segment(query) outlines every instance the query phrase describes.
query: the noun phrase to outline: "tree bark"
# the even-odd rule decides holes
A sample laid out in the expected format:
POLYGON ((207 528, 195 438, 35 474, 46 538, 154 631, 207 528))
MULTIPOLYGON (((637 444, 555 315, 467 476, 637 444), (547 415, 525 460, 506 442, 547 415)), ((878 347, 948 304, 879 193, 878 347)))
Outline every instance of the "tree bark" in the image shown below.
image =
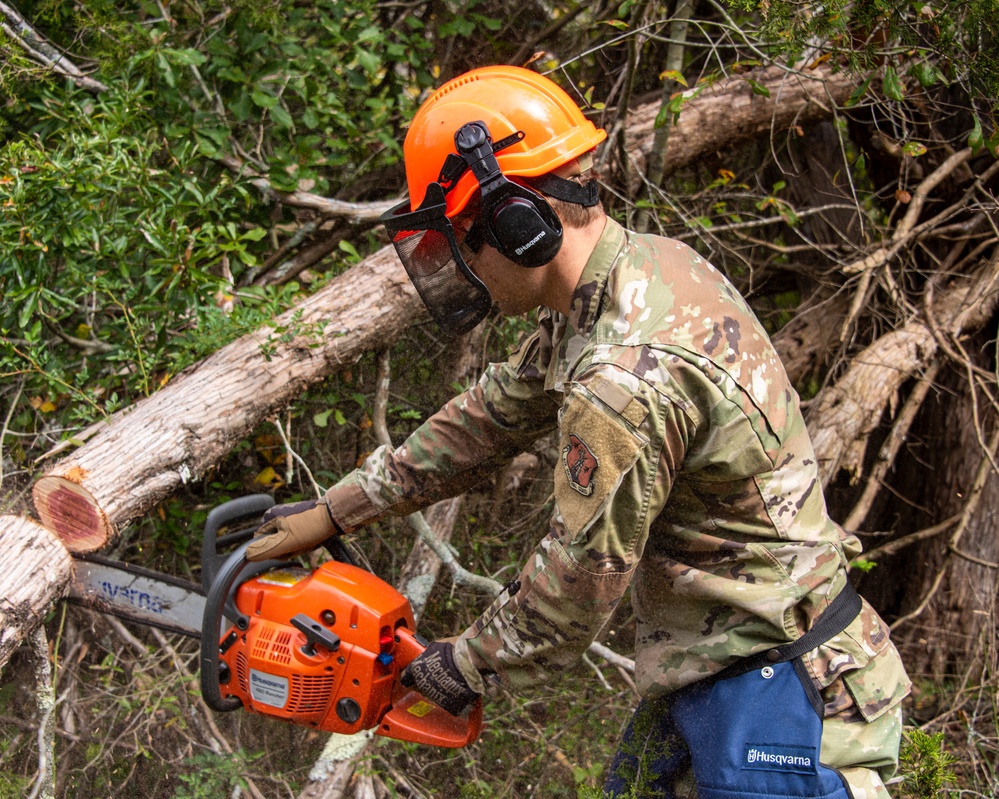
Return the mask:
POLYGON ((0 668, 5 664, 16 647, 28 637, 50 605, 66 594, 72 574, 72 562, 66 549, 49 530, 28 519, 12 516, 0 516, 0 668))
MULTIPOLYGON (((794 73, 773 67, 751 75, 729 77, 701 90, 695 87, 683 93, 693 98, 683 105, 678 121, 672 127, 667 151, 663 155, 662 171, 666 174, 715 150, 728 150, 734 142, 766 134, 782 134, 792 127, 812 120, 831 117, 835 107, 844 103, 857 84, 857 79, 845 73, 833 73, 824 67, 794 73), (759 88, 755 90, 746 78, 752 78, 759 88)), ((654 122, 661 104, 654 102, 639 107, 629 116, 625 142, 629 157, 639 164, 639 173, 644 172, 644 163, 652 154, 655 138, 654 122)))

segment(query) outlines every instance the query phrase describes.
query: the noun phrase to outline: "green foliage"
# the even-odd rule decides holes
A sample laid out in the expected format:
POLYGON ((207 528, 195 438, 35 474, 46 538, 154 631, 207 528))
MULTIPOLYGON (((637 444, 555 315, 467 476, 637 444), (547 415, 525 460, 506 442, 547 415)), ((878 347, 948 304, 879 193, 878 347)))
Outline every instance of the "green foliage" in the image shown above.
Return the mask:
MULTIPOLYGON (((221 158, 235 154, 282 190, 355 191, 364 174, 398 163, 402 129, 418 102, 420 89, 434 80, 427 62, 430 44, 419 16, 400 10, 387 10, 371 0, 344 2, 197 3, 162 6, 145 2, 121 4, 92 0, 78 4, 43 3, 23 9, 42 35, 99 65, 97 74, 109 90, 92 96, 28 62, 14 45, 0 75, 8 100, 0 110, 0 355, 0 377, 23 383, 24 406, 12 420, 14 428, 35 427, 58 416, 61 427, 79 427, 155 390, 179 370, 286 309, 298 292, 298 285, 267 289, 242 286, 273 248, 275 224, 284 221, 285 211, 266 205, 244 175, 222 165, 221 158)), ((262 346, 269 350, 303 331, 294 322, 274 331, 262 346)), ((363 258, 357 247, 374 242, 343 241, 344 266, 363 258)))
POLYGON ((55 400, 68 394, 84 420, 115 409, 120 397, 149 394, 173 372, 191 360, 192 336, 200 318, 217 317, 217 301, 228 285, 223 276, 256 263, 253 250, 265 231, 233 221, 248 210, 247 189, 216 170, 209 181, 198 180, 211 167, 189 142, 165 143, 145 110, 155 99, 142 88, 116 91, 94 99, 75 93, 59 95, 45 91, 33 103, 36 123, 32 131, 11 141, 0 153, 0 251, 7 253, 0 265, 0 329, 4 337, 0 355, 0 374, 28 376, 28 390, 55 400))
POLYGON ((212 799, 216 797, 230 795, 237 786, 244 789, 248 786, 244 777, 249 763, 260 755, 248 755, 244 752, 238 751, 231 754, 200 753, 186 759, 184 763, 185 771, 176 776, 182 784, 173 792, 172 799, 212 799))
MULTIPOLYGON (((272 15, 265 27, 258 22, 261 10, 248 4, 199 34, 196 48, 170 49, 147 55, 147 68, 180 86, 194 99, 199 78, 212 87, 213 101, 198 100, 195 115, 167 129, 171 135, 196 136, 203 153, 214 156, 228 150, 232 140, 266 166, 266 174, 276 188, 289 191, 301 187, 325 192, 338 191, 357 179, 359 166, 369 169, 395 162, 400 157, 400 122, 411 114, 416 98, 412 88, 432 82, 421 61, 428 46, 419 21, 410 16, 397 29, 379 25, 380 13, 374 1, 360 0, 349 3, 327 1, 307 4, 273 4, 264 11, 272 15)), ((165 27, 150 36, 162 35, 164 43, 174 38, 165 27)))
POLYGON ((11 774, 5 771, 0 771, 0 799, 21 799, 28 794, 32 781, 19 775, 11 774))
POLYGON ((999 7, 995 0, 945 0, 929 3, 895 0, 833 1, 817 5, 785 0, 730 0, 728 4, 761 14, 759 35, 779 52, 794 58, 817 46, 847 61, 851 67, 864 72, 884 67, 884 93, 890 99, 901 101, 906 94, 899 73, 911 74, 926 88, 950 80, 962 84, 973 98, 985 99, 999 97, 999 71, 994 54, 999 38, 999 7))
POLYGON ((944 750, 944 733, 928 734, 917 728, 904 728, 903 733, 903 740, 900 752, 899 768, 902 778, 899 792, 902 799, 936 799, 945 793, 945 786, 954 780, 953 766, 957 759, 944 750))

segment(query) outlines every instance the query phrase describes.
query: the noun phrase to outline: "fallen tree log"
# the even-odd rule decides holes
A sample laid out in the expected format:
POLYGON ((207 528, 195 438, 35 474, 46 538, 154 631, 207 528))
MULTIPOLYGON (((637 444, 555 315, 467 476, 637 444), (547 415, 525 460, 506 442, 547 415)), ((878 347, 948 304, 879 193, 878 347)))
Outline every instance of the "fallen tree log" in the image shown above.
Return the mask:
POLYGON ((0 668, 5 664, 14 650, 33 630, 52 603, 65 595, 72 575, 72 562, 68 552, 51 531, 26 518, 13 516, 0 516, 0 668))
POLYGON ((392 248, 387 246, 266 327, 238 339, 178 376, 158 392, 114 416, 86 444, 51 467, 33 486, 33 498, 39 518, 74 552, 94 551, 106 545, 119 526, 143 513, 184 484, 198 478, 266 417, 289 404, 311 385, 370 350, 390 344, 405 328, 424 316, 423 308, 392 248))
POLYGON ((884 411, 895 399, 903 384, 926 369, 949 337, 977 329, 991 317, 999 298, 999 260, 993 260, 972 276, 955 279, 940 298, 927 295, 922 314, 879 338, 851 360, 851 365, 841 378, 820 391, 809 410, 808 425, 818 462, 822 485, 827 485, 844 469, 854 481, 861 475, 869 435, 881 422, 884 411))
MULTIPOLYGON (((844 72, 833 72, 824 66, 816 69, 793 71, 774 67, 750 74, 720 80, 706 87, 696 86, 684 92, 685 100, 678 120, 671 130, 664 159, 665 174, 717 150, 727 150, 734 142, 766 134, 781 135, 793 127, 818 119, 829 119, 836 107, 844 103, 859 83, 855 77, 844 72)), ((655 142, 654 126, 661 107, 659 102, 642 105, 629 115, 625 137, 625 146, 629 159, 642 170, 655 142)))

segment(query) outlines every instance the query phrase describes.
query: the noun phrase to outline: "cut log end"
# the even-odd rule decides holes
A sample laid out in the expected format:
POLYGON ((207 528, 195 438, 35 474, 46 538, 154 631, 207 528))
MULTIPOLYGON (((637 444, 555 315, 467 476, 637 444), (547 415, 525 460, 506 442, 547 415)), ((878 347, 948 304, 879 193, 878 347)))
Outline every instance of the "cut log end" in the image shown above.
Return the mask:
POLYGON ((33 485, 32 494, 36 511, 42 524, 55 533, 66 548, 73 553, 94 552, 106 546, 114 535, 114 528, 104 512, 90 493, 80 485, 64 477, 48 475, 41 478, 33 485))

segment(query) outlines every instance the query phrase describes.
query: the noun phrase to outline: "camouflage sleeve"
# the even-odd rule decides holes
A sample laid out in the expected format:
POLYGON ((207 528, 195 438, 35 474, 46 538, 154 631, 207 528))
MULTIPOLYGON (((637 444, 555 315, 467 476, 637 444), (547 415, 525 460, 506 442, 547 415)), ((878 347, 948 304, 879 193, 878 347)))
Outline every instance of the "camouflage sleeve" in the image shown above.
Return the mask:
POLYGON ((540 542, 519 575, 456 642, 456 653, 461 670, 493 674, 510 687, 525 687, 554 676, 581 655, 607 623, 625 591, 643 551, 651 523, 665 503, 695 429, 688 419, 674 404, 648 384, 616 367, 603 365, 592 370, 569 387, 560 415, 560 460, 554 469, 555 505, 546 537, 540 542))
POLYGON ((404 515, 460 493, 495 471, 500 465, 556 426, 558 407, 545 391, 536 369, 527 368, 534 351, 532 335, 507 363, 489 365, 479 383, 450 401, 416 430, 396 450, 383 446, 375 450, 362 465, 329 489, 327 498, 331 512, 342 528, 349 531, 388 515, 404 515))

